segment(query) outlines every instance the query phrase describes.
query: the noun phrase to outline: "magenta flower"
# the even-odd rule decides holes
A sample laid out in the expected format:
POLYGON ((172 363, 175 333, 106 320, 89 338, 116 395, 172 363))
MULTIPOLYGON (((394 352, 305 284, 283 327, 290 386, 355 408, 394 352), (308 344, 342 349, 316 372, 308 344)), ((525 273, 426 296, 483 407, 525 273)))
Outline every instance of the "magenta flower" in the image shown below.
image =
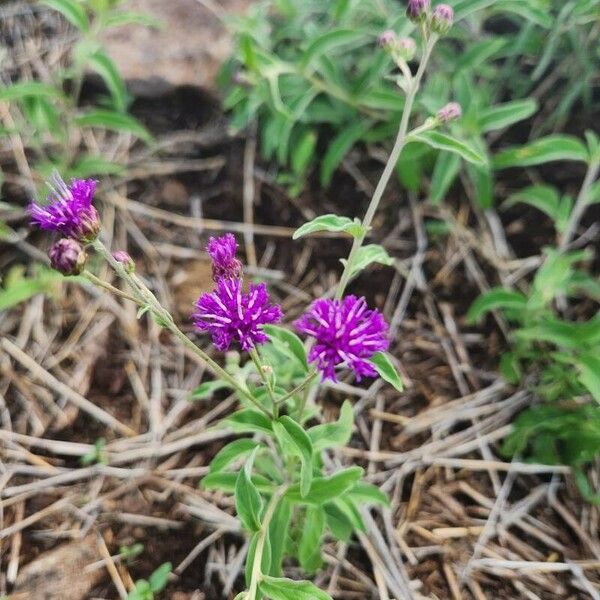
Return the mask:
POLYGON ((122 265, 125 271, 130 274, 135 272, 135 263, 127 251, 119 250, 112 253, 113 259, 122 265))
POLYGON ((409 0, 407 8, 407 15, 411 20, 416 21, 421 21, 425 19, 430 8, 430 0, 409 0))
POLYGON ((268 293, 265 284, 250 284, 248 293, 242 292, 242 281, 238 279, 229 279, 221 278, 217 283, 216 289, 210 293, 205 293, 196 301, 196 311, 192 316, 195 325, 199 330, 210 334, 217 349, 223 351, 227 350, 234 341, 238 342, 244 350, 249 350, 257 345, 269 341, 267 336, 262 330, 260 326, 280 321, 283 315, 279 306, 270 304, 268 293))
POLYGON ((455 102, 450 102, 443 107, 438 111, 437 116, 438 120, 442 123, 448 123, 459 119, 462 115, 462 110, 461 105, 455 102))
POLYGON ((454 20, 454 11, 452 7, 446 4, 441 4, 436 6, 433 12, 431 24, 432 30, 436 33, 443 35, 448 32, 452 25, 454 20))
POLYGON ((363 377, 375 377, 378 373, 368 361, 374 353, 387 350, 389 345, 387 324, 379 311, 369 309, 365 299, 350 295, 341 300, 330 300, 320 299, 315 301, 308 312, 295 322, 297 330, 314 338, 316 342, 309 353, 309 361, 315 363, 325 379, 336 381, 335 367, 344 363, 355 372, 358 382, 363 377))
POLYGON ((57 173, 54 173, 48 184, 52 191, 48 197, 49 205, 41 206, 32 201, 28 207, 28 211, 31 217, 31 223, 44 230, 55 231, 65 236, 77 239, 84 242, 92 241, 98 234, 100 227, 100 221, 98 213, 92 204, 97 182, 90 179, 86 180, 74 179, 68 187, 57 173))
POLYGON ((213 263, 213 280, 216 282, 223 278, 230 279, 232 278, 237 279, 242 275, 242 266, 240 262, 236 257, 237 247, 237 243, 233 234, 228 233, 223 236, 218 238, 210 238, 206 248, 212 259, 213 263))

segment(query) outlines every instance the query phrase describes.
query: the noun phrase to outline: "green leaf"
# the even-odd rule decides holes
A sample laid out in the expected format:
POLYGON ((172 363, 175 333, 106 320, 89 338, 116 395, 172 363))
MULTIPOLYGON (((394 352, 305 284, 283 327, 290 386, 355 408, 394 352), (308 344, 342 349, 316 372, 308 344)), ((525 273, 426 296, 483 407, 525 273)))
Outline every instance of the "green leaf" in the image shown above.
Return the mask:
POLYGON ((21 100, 32 97, 45 97, 64 98, 60 89, 51 85, 38 82, 18 82, 0 89, 0 101, 5 101, 9 102, 17 100, 21 100))
POLYGON ((292 504, 284 498, 279 501, 269 527, 269 534, 272 556, 270 569, 268 572, 271 576, 278 577, 282 574, 282 563, 284 556, 286 543, 289 536, 289 527, 292 515, 292 504))
POLYGON ((336 232, 346 232, 353 236, 360 235, 361 231, 360 222, 351 220, 350 218, 340 216, 333 214, 325 214, 317 217, 309 222, 304 224, 294 232, 293 239, 295 240, 310 234, 323 231, 336 232))
POLYGON ((473 324, 477 322, 487 313, 498 309, 506 310, 506 309, 518 311, 524 310, 527 304, 527 298, 522 293, 502 288, 495 288, 477 297, 467 312, 467 322, 473 324))
POLYGON ((76 116, 74 122, 81 127, 94 127, 101 128, 113 131, 119 131, 131 133, 140 139, 148 143, 153 140, 152 136, 144 126, 135 118, 123 113, 107 110, 98 109, 76 116))
POLYGON ((88 57, 88 64, 104 81, 111 95, 116 111, 124 113, 127 107, 127 94, 125 85, 112 59, 102 51, 98 50, 88 57))
POLYGON ((432 130, 423 132, 411 134, 408 138, 407 142, 422 142, 435 149, 447 151, 457 154, 466 161, 476 164, 485 164, 486 160, 484 156, 480 154, 477 150, 466 142, 455 138, 439 131, 432 130))
POLYGON ((248 408, 238 411, 222 420, 222 424, 232 429, 237 433, 253 433, 257 432, 262 433, 272 434, 272 429, 270 420, 264 414, 253 409, 248 408))
MULTIPOLYGON (((250 584, 256 549, 260 536, 260 532, 256 532, 251 538, 246 559, 245 573, 246 585, 249 586, 250 584)), ((271 568, 272 560, 272 549, 270 536, 266 536, 261 559, 261 573, 269 573, 271 568)))
POLYGON ((578 380, 584 385, 595 400, 600 404, 600 357, 588 353, 580 355, 576 360, 575 363, 579 371, 578 380))
POLYGON ((300 503, 321 505, 332 500, 337 498, 353 487, 363 475, 363 469, 359 467, 350 467, 334 474, 328 477, 314 477, 309 492, 305 497, 300 494, 300 488, 298 484, 292 485, 286 493, 286 497, 290 500, 300 503))
POLYGON ((348 443, 351 437, 354 419, 352 404, 349 400, 345 400, 341 408, 339 419, 336 422, 318 425, 311 428, 307 432, 312 442, 314 451, 318 452, 328 448, 344 446, 348 443))
POLYGON ((241 470, 237 478, 235 489, 235 496, 236 512, 240 520, 247 530, 256 532, 260 530, 261 525, 260 518, 263 506, 263 501, 258 491, 251 478, 252 468, 256 454, 258 449, 255 449, 241 470))
POLYGON ((587 162, 589 157, 587 148, 580 140, 572 136, 562 135, 550 135, 523 146, 510 148, 499 153, 493 159, 494 168, 501 169, 517 166, 521 167, 534 166, 554 161, 576 161, 587 162))
POLYGON ((133 24, 140 25, 156 29, 162 29, 162 24, 160 20, 152 16, 140 12, 130 11, 120 11, 108 14, 103 20, 103 26, 107 28, 133 24))
POLYGON ((324 510, 326 514, 327 525, 336 538, 346 543, 349 541, 354 531, 354 526, 343 511, 335 504, 329 503, 324 506, 324 510))
POLYGON ((301 459, 301 483, 300 488, 301 496, 305 497, 308 493, 311 487, 313 473, 312 472, 313 447, 309 437, 302 427, 287 415, 279 418, 273 425, 275 433, 280 440, 283 438, 290 442, 295 454, 301 459))
POLYGON ((268 576, 263 576, 259 586, 262 593, 272 600, 332 600, 331 596, 325 592, 319 589, 309 581, 299 581, 283 578, 275 578, 268 576))
POLYGON ((509 196, 506 202, 506 206, 512 206, 517 203, 523 203, 534 207, 543 212, 551 218, 555 220, 559 213, 560 203, 560 196, 557 190, 553 186, 547 185, 531 185, 509 196))
MULTIPOLYGON (((234 472, 217 472, 208 474, 200 481, 200 488, 207 490, 219 490, 228 494, 234 494, 239 474, 234 472)), ((253 483, 259 491, 268 494, 273 493, 274 485, 272 482, 262 475, 255 474, 251 477, 253 483)))
POLYGON ((384 380, 392 385, 397 391, 402 392, 404 388, 401 378, 390 358, 385 352, 376 352, 369 361, 378 373, 384 380))
POLYGON ((454 153, 443 152, 438 154, 431 181, 430 195, 430 199, 433 204, 439 204, 444 198, 459 172, 460 166, 460 156, 454 153))
POLYGON ((326 187, 330 185, 334 173, 343 160, 346 155, 370 127, 371 122, 363 122, 359 120, 352 125, 343 129, 334 138, 329 145, 325 154, 321 161, 321 169, 320 176, 321 184, 326 187))
POLYGON ((269 337, 274 346, 287 355, 298 360, 306 372, 308 369, 306 350, 302 341, 296 334, 289 330, 278 326, 270 325, 265 325, 261 328, 269 337))
POLYGON ((153 593, 157 593, 163 590, 166 586, 168 582, 168 577, 172 570, 172 565, 170 562, 166 562, 156 569, 151 575, 149 579, 149 584, 150 588, 153 593))
POLYGON ((513 101, 487 108, 481 112, 478 118, 480 130, 484 133, 508 127, 518 122, 526 119, 535 113, 538 107, 537 102, 531 99, 513 101))
MULTIPOLYGON (((394 259, 388 255, 387 251, 381 246, 377 244, 370 244, 361 247, 356 254, 350 275, 351 279, 353 277, 372 263, 377 263, 390 266, 394 263, 394 259)), ((346 259, 341 259, 342 264, 346 265, 346 259)))
POLYGON ((324 533, 325 525, 325 513, 321 507, 313 506, 307 506, 306 513, 298 548, 298 557, 301 567, 308 573, 313 573, 322 567, 321 546, 321 540, 324 533))
POLYGON ((215 456, 210 463, 209 470, 210 473, 220 472, 241 457, 251 452, 259 446, 259 442, 251 439, 244 438, 233 441, 222 448, 215 456))
MULTIPOLYGON (((74 164, 68 170, 68 175, 72 178, 85 179, 93 176, 110 175, 120 175, 127 169, 124 165, 112 162, 100 156, 89 155, 91 156, 83 156, 74 164)), ((63 172, 63 177, 67 178, 63 172)))
POLYGON ((73 25, 82 32, 88 32, 90 25, 84 6, 80 0, 41 0, 41 4, 59 12, 73 25))
POLYGON ((230 384, 222 380, 211 380, 202 383, 196 388, 195 388, 190 397, 190 400, 204 400, 209 399, 213 396, 215 392, 221 389, 230 387, 230 384))
POLYGON ((31 277, 23 277, 20 269, 15 268, 5 277, 4 288, 0 287, 0 311, 3 311, 19 304, 40 293, 47 293, 51 291, 55 288, 56 284, 62 281, 68 281, 63 275, 55 271, 45 268, 40 267, 35 275, 31 277))
POLYGON ((369 483, 363 482, 358 482, 348 493, 348 497, 357 504, 379 504, 385 506, 390 506, 390 502, 388 496, 377 487, 369 483))
POLYGON ((351 29, 336 29, 327 31, 314 39, 309 45, 300 58, 300 63, 303 68, 310 66, 313 61, 318 57, 324 55, 330 56, 338 50, 347 45, 362 41, 368 40, 369 36, 364 32, 353 28, 351 29))
POLYGON ((309 130, 304 133, 296 145, 291 157, 291 161, 292 171, 299 176, 304 174, 315 155, 315 150, 318 139, 318 137, 315 131, 309 130))

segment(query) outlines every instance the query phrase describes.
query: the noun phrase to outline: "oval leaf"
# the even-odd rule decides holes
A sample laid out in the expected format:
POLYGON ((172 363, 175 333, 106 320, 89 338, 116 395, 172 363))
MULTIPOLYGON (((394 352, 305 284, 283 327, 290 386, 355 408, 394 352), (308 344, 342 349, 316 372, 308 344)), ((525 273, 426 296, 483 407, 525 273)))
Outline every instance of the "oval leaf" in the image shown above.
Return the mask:
POLYGON ((369 361, 384 380, 392 385, 397 391, 402 392, 404 388, 401 378, 390 358, 386 353, 378 352, 373 355, 369 361))

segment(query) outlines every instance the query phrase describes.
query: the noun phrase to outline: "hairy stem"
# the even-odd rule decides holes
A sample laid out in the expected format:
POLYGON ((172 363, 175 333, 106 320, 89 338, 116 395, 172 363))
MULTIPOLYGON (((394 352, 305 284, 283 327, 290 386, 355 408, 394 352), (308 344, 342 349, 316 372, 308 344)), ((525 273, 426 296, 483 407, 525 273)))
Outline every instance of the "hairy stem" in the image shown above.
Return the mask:
POLYGON ((257 600, 258 588, 262 574, 262 562, 265 545, 269 532, 270 523, 280 500, 287 490, 287 486, 282 486, 275 491, 268 505, 259 530, 257 542, 252 566, 250 583, 245 600, 257 600))
POLYGON ((354 238, 351 250, 335 294, 336 299, 342 298, 351 276, 358 252, 362 246, 370 228, 373 219, 375 215, 382 197, 406 142, 409 122, 415 98, 432 51, 437 39, 435 35, 427 40, 424 53, 416 75, 409 84, 398 134, 393 148, 369 205, 362 223, 362 233, 354 238))
POLYGON ((92 283, 108 291, 117 296, 131 301, 142 307, 143 303, 140 299, 135 297, 115 287, 109 283, 99 278, 95 275, 86 269, 80 274, 86 278, 92 283))
POLYGON ((261 362, 258 352, 256 348, 252 348, 249 353, 255 365, 260 378, 266 389, 274 408, 273 418, 276 418, 276 414, 277 410, 276 405, 277 404, 276 400, 271 383, 263 368, 264 365, 261 362))

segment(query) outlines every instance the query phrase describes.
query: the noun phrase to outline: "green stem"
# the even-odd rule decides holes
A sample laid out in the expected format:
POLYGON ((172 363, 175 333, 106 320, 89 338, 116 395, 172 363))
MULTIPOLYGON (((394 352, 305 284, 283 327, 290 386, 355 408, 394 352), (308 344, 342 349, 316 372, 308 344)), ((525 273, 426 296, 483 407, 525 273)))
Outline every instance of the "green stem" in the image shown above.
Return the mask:
POLYGON ((393 148, 369 205, 362 223, 362 233, 354 238, 351 250, 335 294, 335 299, 341 299, 344 293, 352 274, 354 265, 358 252, 363 244, 377 210, 382 197, 406 142, 409 122, 415 98, 432 51, 437 39, 435 35, 426 42, 425 51, 417 72, 408 89, 398 134, 393 148))
POLYGON ((258 588, 262 575, 262 563, 264 550, 269 531, 270 523, 273 517, 278 504, 281 498, 287 490, 287 486, 283 486, 275 491, 267 507, 259 532, 252 566, 250 583, 245 600, 257 600, 258 588))
POLYGON ((195 354, 208 366, 215 376, 225 381, 242 397, 248 400, 253 404, 271 420, 274 416, 262 406, 240 383, 205 352, 195 344, 177 327, 172 316, 159 302, 151 291, 147 288, 143 282, 132 273, 128 273, 121 263, 115 260, 112 255, 100 240, 96 239, 91 243, 96 251, 107 260, 121 278, 127 282, 139 298, 138 303, 149 306, 150 311, 157 317, 161 324, 174 334, 183 344, 195 354))
POLYGON ((310 384, 317 374, 317 370, 312 370, 300 384, 295 388, 277 400, 278 405, 283 403, 293 396, 302 391, 310 384))
POLYGON ((261 362, 258 352, 256 348, 252 348, 249 353, 255 365, 260 378, 262 382, 265 386, 267 390, 270 399, 274 407, 276 406, 276 399, 269 379, 263 370, 263 366, 264 366, 261 362))
POLYGON ((95 275, 86 269, 80 274, 84 277, 87 278, 90 282, 99 287, 103 288, 117 296, 131 301, 141 306, 143 305, 143 302, 139 299, 115 287, 109 283, 99 278, 95 275))

